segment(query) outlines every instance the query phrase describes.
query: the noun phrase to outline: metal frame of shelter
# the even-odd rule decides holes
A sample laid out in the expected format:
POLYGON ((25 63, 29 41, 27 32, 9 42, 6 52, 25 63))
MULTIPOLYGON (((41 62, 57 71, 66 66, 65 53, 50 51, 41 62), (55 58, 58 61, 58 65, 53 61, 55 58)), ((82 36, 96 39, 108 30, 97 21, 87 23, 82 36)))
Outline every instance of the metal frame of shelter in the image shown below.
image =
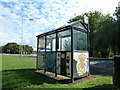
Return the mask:
MULTIPOLYGON (((53 57, 51 56, 47 57, 48 53, 54 53, 54 67, 53 71, 50 71, 55 73, 55 76, 57 76, 57 74, 63 75, 63 76, 67 76, 71 78, 71 82, 73 82, 74 78, 80 77, 85 75, 89 75, 89 54, 88 47, 89 49, 88 34, 88 28, 86 24, 83 24, 85 23, 81 20, 79 20, 70 24, 59 28, 51 31, 49 31, 45 33, 41 34, 35 37, 37 37, 37 61, 36 68, 39 70, 40 69, 44 70, 45 73, 47 71, 46 67, 47 59, 48 61, 50 60, 46 58, 53 57), (87 35, 85 39, 86 41, 87 39, 86 50, 75 50, 74 50, 73 46, 74 47, 75 40, 74 39, 74 29, 76 33, 82 32, 83 34, 87 35), (68 49, 70 50, 60 50, 60 38, 59 40, 60 34, 59 34, 60 32, 62 36, 62 32, 64 32, 65 30, 67 34, 67 31, 69 31, 70 39, 69 38, 70 44, 71 44, 69 48, 68 49), (52 34, 53 36, 53 33, 55 37, 54 40, 54 49, 53 52, 50 48, 50 50, 48 50, 47 45, 48 35, 50 38, 52 34), (58 70, 58 61, 56 60, 59 60, 59 54, 62 56, 60 57, 66 57, 64 58, 66 63, 67 63, 67 58, 70 62, 69 67, 67 65, 69 64, 66 64, 63 68, 61 65, 60 69, 62 69, 58 70), (82 58, 85 57, 84 60, 86 60, 85 63, 82 64, 87 66, 87 69, 83 67, 84 70, 83 71, 86 71, 83 73, 81 73, 82 71, 82 68, 81 70, 81 72, 77 69, 80 69, 80 68, 77 68, 75 72, 75 68, 79 66, 78 62, 81 63, 78 61, 76 60, 80 60, 78 58, 84 59, 82 58), (43 47, 41 51, 40 49, 40 43, 43 44, 44 44, 44 49, 43 47), (62 73, 64 74, 59 73, 61 72, 61 70, 63 70, 65 69, 66 70, 62 73), (42 66, 42 68, 39 67, 39 64, 43 65, 42 66), (41 43, 40 41, 41 37, 43 41, 41 43), (40 57, 41 53, 43 54, 42 58, 40 57), (69 71, 66 68, 67 67, 68 67, 69 71), (75 59, 76 57, 77 57, 77 59, 75 59), (42 61, 39 60, 43 59, 42 60, 42 61), (79 55, 84 55, 82 56, 79 55), (83 52, 85 51, 85 53, 83 52), (87 51, 87 55, 86 53, 87 51), (75 64, 74 62, 75 60, 75 64), (86 55, 88 56, 85 56, 86 55), (41 64, 42 63, 44 64, 41 64), (65 75, 64 73, 65 72, 65 75), (67 73, 68 72, 70 73, 67 73)), ((79 34, 76 35, 79 36, 79 34)), ((65 37, 64 34, 63 37, 65 37)), ((63 40, 66 41, 66 40, 67 39, 63 40)), ((63 45, 62 43, 61 45, 63 45)), ((82 67, 82 65, 80 66, 82 67)), ((61 58, 60 59, 62 60, 61 58)))

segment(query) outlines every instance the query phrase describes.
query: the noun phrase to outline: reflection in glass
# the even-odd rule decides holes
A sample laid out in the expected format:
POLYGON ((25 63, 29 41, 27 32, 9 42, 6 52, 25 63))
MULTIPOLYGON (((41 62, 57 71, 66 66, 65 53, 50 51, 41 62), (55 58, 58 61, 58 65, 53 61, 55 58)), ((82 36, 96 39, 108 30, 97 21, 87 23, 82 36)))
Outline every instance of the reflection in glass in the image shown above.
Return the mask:
POLYGON ((68 31, 63 31, 58 33, 58 39, 59 37, 58 43, 59 41, 59 47, 58 51, 70 51, 71 49, 71 34, 70 30, 66 30, 68 31))
POLYGON ((40 39, 39 37, 38 49, 38 51, 45 51, 45 37, 41 37, 40 39))
POLYGON ((73 30, 73 50, 87 50, 87 33, 75 30, 73 30))
POLYGON ((56 47, 56 34, 50 34, 52 35, 47 35, 46 44, 46 51, 55 51, 56 47))

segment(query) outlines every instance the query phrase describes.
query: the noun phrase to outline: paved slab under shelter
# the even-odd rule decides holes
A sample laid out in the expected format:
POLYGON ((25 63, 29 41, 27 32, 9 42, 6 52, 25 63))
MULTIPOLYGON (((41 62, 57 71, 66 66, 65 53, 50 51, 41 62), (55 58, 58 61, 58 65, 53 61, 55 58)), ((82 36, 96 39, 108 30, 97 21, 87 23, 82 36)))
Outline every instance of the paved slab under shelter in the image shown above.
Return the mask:
POLYGON ((44 70, 36 70, 36 72, 41 74, 46 75, 46 76, 56 80, 57 81, 59 81, 61 83, 69 83, 70 82, 70 78, 65 76, 59 75, 58 74, 55 78, 55 73, 50 72, 46 71, 44 74, 44 70))

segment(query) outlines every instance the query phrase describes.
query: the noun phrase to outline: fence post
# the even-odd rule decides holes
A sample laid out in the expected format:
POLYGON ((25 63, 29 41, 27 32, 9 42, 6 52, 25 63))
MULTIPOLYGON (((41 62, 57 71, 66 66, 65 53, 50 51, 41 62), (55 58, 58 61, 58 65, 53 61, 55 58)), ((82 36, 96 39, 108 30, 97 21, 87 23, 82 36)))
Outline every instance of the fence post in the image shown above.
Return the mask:
POLYGON ((113 84, 117 86, 120 86, 120 55, 116 55, 115 57, 114 55, 114 60, 113 73, 113 84))

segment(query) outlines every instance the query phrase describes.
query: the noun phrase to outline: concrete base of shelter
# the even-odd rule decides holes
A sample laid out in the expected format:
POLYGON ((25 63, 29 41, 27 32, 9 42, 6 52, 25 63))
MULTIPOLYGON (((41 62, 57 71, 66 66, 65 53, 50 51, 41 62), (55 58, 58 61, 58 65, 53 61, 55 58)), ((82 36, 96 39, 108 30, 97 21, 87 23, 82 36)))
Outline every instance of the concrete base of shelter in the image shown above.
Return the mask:
MULTIPOLYGON (((44 75, 57 81, 58 81, 58 83, 66 84, 71 83, 71 78, 66 76, 64 76, 57 74, 56 78, 55 75, 56 74, 48 71, 44 72, 44 70, 36 70, 36 72, 44 75)), ((84 75, 78 78, 74 78, 74 82, 72 83, 81 82, 85 80, 85 79, 94 78, 96 78, 92 76, 88 76, 84 75)))
POLYGON ((44 70, 36 70, 36 72, 47 76, 48 77, 49 77, 59 82, 60 83, 70 83, 71 81, 72 80, 68 77, 56 74, 58 75, 55 77, 55 73, 50 72, 48 71, 44 72, 44 70))

